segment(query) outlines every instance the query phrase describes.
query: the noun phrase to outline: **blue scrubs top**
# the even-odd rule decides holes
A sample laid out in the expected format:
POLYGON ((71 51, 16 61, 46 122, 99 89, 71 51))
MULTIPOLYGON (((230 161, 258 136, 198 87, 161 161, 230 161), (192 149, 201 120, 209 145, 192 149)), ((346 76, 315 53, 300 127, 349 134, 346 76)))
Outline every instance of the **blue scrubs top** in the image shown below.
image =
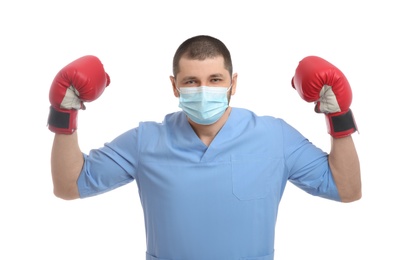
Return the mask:
POLYGON ((78 183, 81 198, 97 195, 136 180, 144 213, 147 245, 146 260, 231 260, 235 259, 252 260, 272 260, 274 256, 274 233, 278 208, 287 180, 313 195, 339 201, 339 195, 329 167, 327 154, 316 147, 297 131, 281 119, 268 116, 258 116, 248 110, 237 108, 232 108, 231 114, 223 127, 208 147, 200 140, 191 127, 183 111, 168 114, 162 123, 150 122, 141 122, 139 126, 124 133, 100 149, 91 150, 88 156, 84 154, 85 162, 78 183))

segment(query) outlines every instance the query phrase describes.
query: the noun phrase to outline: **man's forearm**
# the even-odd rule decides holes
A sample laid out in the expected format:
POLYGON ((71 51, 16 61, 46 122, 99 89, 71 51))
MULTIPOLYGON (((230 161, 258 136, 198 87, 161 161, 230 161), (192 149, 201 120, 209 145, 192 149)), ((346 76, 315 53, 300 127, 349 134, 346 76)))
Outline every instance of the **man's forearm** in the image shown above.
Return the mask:
POLYGON ((77 180, 80 174, 84 161, 83 156, 78 144, 77 132, 70 135, 60 134, 55 134, 52 150, 51 159, 51 169, 55 195, 63 199, 74 199, 79 198, 79 194, 77 186, 77 180))
POLYGON ((361 191, 361 186, 360 165, 359 160, 352 137, 350 136, 340 138, 332 138, 331 151, 329 155, 329 162, 333 175, 335 181, 342 201, 345 202, 351 202, 360 199, 362 194, 361 191))

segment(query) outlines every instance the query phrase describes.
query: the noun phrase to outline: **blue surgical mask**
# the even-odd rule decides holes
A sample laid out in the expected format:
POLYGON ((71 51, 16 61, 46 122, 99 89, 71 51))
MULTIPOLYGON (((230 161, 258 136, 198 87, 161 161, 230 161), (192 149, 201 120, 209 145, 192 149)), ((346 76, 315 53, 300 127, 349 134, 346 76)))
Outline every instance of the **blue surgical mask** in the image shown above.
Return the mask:
POLYGON ((227 93, 231 87, 218 87, 201 86, 197 87, 182 87, 178 90, 180 94, 179 101, 179 106, 192 121, 198 124, 205 125, 209 125, 214 123, 219 120, 224 113, 228 106, 228 100, 227 93))

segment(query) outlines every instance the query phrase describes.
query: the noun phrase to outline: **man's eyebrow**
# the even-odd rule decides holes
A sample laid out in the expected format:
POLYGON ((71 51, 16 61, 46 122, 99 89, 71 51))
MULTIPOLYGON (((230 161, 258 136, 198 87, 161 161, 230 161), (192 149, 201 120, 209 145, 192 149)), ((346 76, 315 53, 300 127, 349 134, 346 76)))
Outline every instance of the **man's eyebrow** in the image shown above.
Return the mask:
POLYGON ((183 81, 185 81, 194 80, 198 78, 194 76, 187 76, 188 77, 185 77, 181 80, 183 81))
MULTIPOLYGON (((198 77, 194 76, 187 76, 185 77, 181 80, 182 82, 192 80, 198 80, 198 77)), ((217 73, 209 75, 209 78, 214 78, 223 77, 223 74, 219 73, 217 73)))

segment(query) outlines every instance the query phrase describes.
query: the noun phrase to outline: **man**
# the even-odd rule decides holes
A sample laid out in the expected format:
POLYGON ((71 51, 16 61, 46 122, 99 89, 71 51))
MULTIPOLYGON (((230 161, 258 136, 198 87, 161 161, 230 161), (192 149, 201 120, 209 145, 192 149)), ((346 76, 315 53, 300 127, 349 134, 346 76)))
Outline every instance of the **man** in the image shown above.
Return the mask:
POLYGON ((100 149, 94 149, 87 155, 80 151, 77 138, 77 110, 84 108, 83 102, 96 100, 111 82, 100 61, 95 56, 85 56, 72 62, 60 71, 53 81, 50 91, 51 108, 48 123, 49 129, 55 133, 51 162, 55 196, 65 199, 83 198, 103 193, 136 180, 144 212, 147 244, 146 260, 166 259, 210 260, 245 259, 268 260, 274 259, 274 231, 278 208, 287 180, 311 194, 333 200, 347 202, 358 200, 361 196, 361 186, 359 161, 351 135, 357 130, 350 106, 352 97, 350 86, 342 72, 325 60, 314 56, 307 57, 300 62, 292 79, 292 85, 305 101, 316 102, 315 111, 325 114, 328 130, 332 143, 329 155, 313 145, 297 131, 281 119, 265 116, 259 117, 249 110, 229 107, 230 96, 235 94, 237 86, 237 74, 233 73, 230 53, 221 41, 213 37, 201 35, 190 38, 180 45, 173 59, 173 74, 170 78, 174 95, 179 98, 179 105, 183 110, 166 115, 162 123, 145 122, 121 135, 100 149))

